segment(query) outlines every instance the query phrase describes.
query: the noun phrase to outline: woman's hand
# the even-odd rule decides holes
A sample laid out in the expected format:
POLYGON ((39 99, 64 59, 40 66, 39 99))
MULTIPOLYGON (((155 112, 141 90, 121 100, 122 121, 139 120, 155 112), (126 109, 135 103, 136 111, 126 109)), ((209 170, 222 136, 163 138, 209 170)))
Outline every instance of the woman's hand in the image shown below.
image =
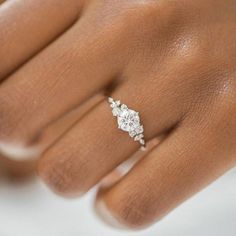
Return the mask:
POLYGON ((97 201, 98 210, 108 213, 120 224, 135 228, 143 227, 155 222, 192 195, 200 190, 235 165, 236 159, 236 0, 169 1, 141 0, 101 0, 56 2, 50 1, 45 2, 34 0, 31 5, 14 2, 0 12, 1 39, 0 54, 2 61, 0 68, 0 75, 5 78, 0 87, 0 150, 9 156, 39 155, 47 148, 39 164, 39 174, 48 185, 59 194, 70 196, 77 196, 86 192, 120 164, 132 156, 139 148, 139 144, 118 128, 115 120, 112 116, 106 95, 112 96, 140 113, 147 141, 165 135, 161 142, 149 152, 121 179, 100 189, 97 201), (80 108, 93 99, 97 101, 90 109, 82 109, 83 116, 69 127, 66 121, 62 133, 56 124, 70 115, 75 106, 80 108), (51 128, 55 130, 53 138, 47 138, 44 132, 51 128), (62 9, 63 4, 63 16, 56 12, 57 7, 62 9), (51 11, 42 11, 45 3, 51 11), (94 99, 95 94, 100 94, 102 99, 94 99), (24 63, 17 71, 9 75, 12 71, 24 63), (75 22, 78 13, 80 18, 75 22), (31 7, 37 9, 31 12, 31 7))

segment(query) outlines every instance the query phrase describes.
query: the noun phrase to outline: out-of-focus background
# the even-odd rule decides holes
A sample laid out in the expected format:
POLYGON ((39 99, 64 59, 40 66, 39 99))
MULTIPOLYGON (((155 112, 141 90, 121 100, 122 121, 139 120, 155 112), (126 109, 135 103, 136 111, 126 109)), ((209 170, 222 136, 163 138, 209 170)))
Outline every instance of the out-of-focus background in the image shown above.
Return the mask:
POLYGON ((20 182, 10 180, 3 176, 0 179, 0 236, 96 236, 100 235, 107 236, 127 236, 131 235, 140 236, 230 236, 236 236, 236 169, 233 169, 214 183, 204 190, 180 206, 160 222, 148 229, 143 231, 131 232, 123 231, 111 228, 103 224, 94 213, 92 208, 92 204, 94 192, 92 191, 83 198, 75 200, 65 200, 53 194, 37 179, 20 182))

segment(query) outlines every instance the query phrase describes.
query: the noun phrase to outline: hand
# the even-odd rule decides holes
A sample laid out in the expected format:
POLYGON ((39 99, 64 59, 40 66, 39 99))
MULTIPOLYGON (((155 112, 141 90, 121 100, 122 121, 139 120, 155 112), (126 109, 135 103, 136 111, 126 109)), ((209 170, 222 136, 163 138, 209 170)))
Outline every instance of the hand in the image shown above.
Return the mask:
MULTIPOLYGON (((120 100, 134 110, 139 111, 145 130, 146 141, 164 135, 162 141, 142 158, 129 173, 117 181, 101 188, 98 193, 97 204, 98 210, 108 212, 117 223, 134 228, 140 228, 154 223, 178 205, 234 166, 236 162, 236 32, 236 1, 203 0, 195 1, 156 1, 152 0, 140 1, 90 0, 80 5, 80 17, 68 30, 37 55, 35 53, 45 41, 50 42, 48 34, 39 44, 37 27, 30 29, 21 42, 28 40, 24 53, 34 57, 5 80, 0 88, 0 105, 1 117, 0 136, 3 143, 9 145, 4 150, 9 153, 16 144, 20 143, 22 151, 33 150, 39 154, 47 147, 39 164, 39 174, 54 191, 65 196, 78 196, 86 192, 120 164, 132 156, 139 148, 139 144, 135 142, 125 133, 118 129, 107 100, 107 95, 120 100), (83 115, 67 132, 60 133, 60 139, 56 139, 49 145, 40 145, 45 143, 43 132, 73 109, 94 98, 95 94, 101 94, 102 99, 88 110, 83 115), (32 38, 36 42, 28 45, 32 38)), ((2 67, 2 76, 6 74, 19 63, 22 53, 16 52, 2 67)), ((56 29, 51 20, 41 24, 49 30, 56 29)), ((75 19, 75 15, 70 12, 65 28, 75 19)), ((7 47, 2 46, 0 51, 6 53, 7 47)), ((37 16, 32 16, 32 21, 37 20, 37 16)))
MULTIPOLYGON (((1 92, 0 109, 0 164, 10 175, 15 177, 31 175, 35 167, 35 162, 32 158, 38 156, 52 141, 55 135, 57 136, 66 128, 57 125, 53 130, 53 135, 47 135, 47 140, 44 139, 45 143, 39 145, 38 139, 36 143, 37 149, 32 143, 32 139, 33 135, 27 133, 29 130, 26 126, 25 122, 20 118, 25 111, 23 107, 23 98, 25 90, 19 91, 15 87, 8 95, 8 89, 3 88, 9 84, 14 87, 17 83, 8 81, 12 81, 15 76, 9 76, 30 59, 34 57, 49 44, 52 42, 73 24, 77 20, 81 7, 82 1, 68 1, 60 0, 55 2, 54 0, 41 1, 37 0, 29 1, 8 1, 0 0, 0 4, 3 3, 0 7, 0 55, 2 59, 0 65, 0 82, 2 81, 0 88, 1 92)), ((32 126, 37 125, 37 122, 30 122, 32 126)))

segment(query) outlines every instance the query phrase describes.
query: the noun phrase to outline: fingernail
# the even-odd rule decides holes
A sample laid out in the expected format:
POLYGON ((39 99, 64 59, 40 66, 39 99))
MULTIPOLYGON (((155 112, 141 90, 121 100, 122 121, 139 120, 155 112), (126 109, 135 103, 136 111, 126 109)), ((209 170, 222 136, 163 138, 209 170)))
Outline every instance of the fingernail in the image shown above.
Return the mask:
POLYGON ((18 144, 13 144, 2 142, 0 142, 0 153, 4 156, 12 160, 18 161, 29 160, 29 159, 31 160, 39 157, 40 153, 40 151, 38 148, 34 147, 26 147, 22 145, 18 144))
POLYGON ((124 230, 129 230, 129 229, 118 221, 116 217, 111 213, 106 204, 103 200, 98 200, 96 204, 95 209, 97 214, 103 222, 104 222, 110 226, 112 226, 112 227, 124 230))

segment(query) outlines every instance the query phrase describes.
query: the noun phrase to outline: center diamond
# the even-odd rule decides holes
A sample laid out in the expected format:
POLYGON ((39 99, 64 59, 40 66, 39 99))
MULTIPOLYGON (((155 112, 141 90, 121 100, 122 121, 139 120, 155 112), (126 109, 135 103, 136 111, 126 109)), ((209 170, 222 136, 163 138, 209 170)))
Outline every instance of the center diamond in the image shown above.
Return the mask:
POLYGON ((127 109, 125 109, 120 112, 117 118, 118 124, 120 129, 121 129, 128 132, 135 130, 139 125, 140 127, 140 119, 138 113, 133 110, 127 109))

